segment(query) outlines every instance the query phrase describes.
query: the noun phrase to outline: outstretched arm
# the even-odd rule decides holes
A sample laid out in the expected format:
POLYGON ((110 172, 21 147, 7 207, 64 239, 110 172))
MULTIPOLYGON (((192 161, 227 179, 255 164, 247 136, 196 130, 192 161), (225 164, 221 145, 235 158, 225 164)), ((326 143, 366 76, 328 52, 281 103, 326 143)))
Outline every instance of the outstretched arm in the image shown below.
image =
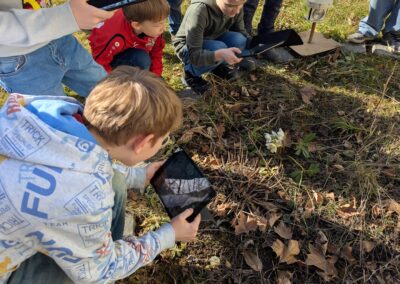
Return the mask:
POLYGON ((104 11, 87 4, 86 0, 71 0, 70 2, 50 8, 44 8, 36 11, 32 10, 14 9, 6 11, 0 11, 0 45, 20 47, 27 47, 50 41, 72 33, 81 29, 91 29, 97 24, 107 19, 113 15, 113 12, 104 11))

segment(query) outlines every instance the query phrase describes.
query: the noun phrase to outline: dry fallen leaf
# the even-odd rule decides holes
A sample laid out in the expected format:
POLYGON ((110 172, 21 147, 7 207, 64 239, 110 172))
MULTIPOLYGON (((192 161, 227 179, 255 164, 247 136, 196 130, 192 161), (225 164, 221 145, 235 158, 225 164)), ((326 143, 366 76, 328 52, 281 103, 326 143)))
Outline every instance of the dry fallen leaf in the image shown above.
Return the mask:
POLYGON ((292 238, 293 233, 290 227, 287 226, 281 221, 278 226, 274 227, 274 231, 281 237, 288 240, 292 238))
POLYGON ((228 109, 234 112, 236 112, 240 110, 243 106, 243 104, 241 103, 236 103, 232 104, 225 104, 224 106, 228 109))
POLYGON ((243 212, 240 212, 237 220, 237 224, 235 226, 235 234, 238 235, 243 233, 247 233, 251 231, 255 231, 257 228, 257 219, 254 217, 248 215, 243 212))
POLYGON ((303 102, 308 105, 311 105, 311 98, 316 95, 316 93, 315 89, 309 86, 307 86, 300 89, 300 91, 301 97, 303 102))
POLYGON ((336 211, 339 216, 345 219, 358 215, 360 215, 360 212, 358 212, 356 206, 356 202, 355 197, 353 197, 350 203, 342 206, 338 209, 336 211))
POLYGON ((400 217, 400 204, 393 200, 390 200, 389 202, 388 211, 396 212, 400 217))
POLYGON ((346 246, 345 246, 341 249, 340 256, 351 264, 355 262, 357 260, 353 257, 352 252, 352 247, 348 245, 346 246))
POLYGON ((300 253, 300 251, 299 244, 297 240, 290 240, 287 247, 282 241, 281 242, 278 238, 272 245, 271 247, 277 255, 279 258, 279 263, 283 263, 291 264, 299 261, 294 257, 300 253))
POLYGON ((282 214, 276 212, 272 212, 271 214, 270 212, 269 219, 269 223, 270 227, 273 227, 277 220, 279 220, 282 216, 282 214))
POLYGON ((228 210, 231 209, 232 204, 230 203, 224 203, 217 205, 217 207, 215 211, 217 215, 217 216, 224 217, 225 217, 228 210))
POLYGON ((344 167, 342 165, 338 164, 334 164, 333 167, 339 172, 340 172, 344 171, 344 167))
POLYGON ((309 218, 314 211, 316 206, 322 205, 324 200, 324 196, 319 192, 317 192, 313 190, 311 199, 308 200, 305 205, 304 210, 304 218, 309 218))
POLYGON ((324 255, 326 255, 328 244, 328 240, 326 236, 322 231, 318 231, 316 241, 316 245, 320 247, 324 255))
MULTIPOLYGON (((251 88, 249 89, 248 90, 249 94, 254 97, 258 96, 260 93, 259 89, 258 88, 256 89, 251 88)), ((256 110, 255 112, 257 112, 256 110)))
POLYGON ((257 217, 257 225, 259 229, 261 232, 265 232, 267 230, 268 226, 268 219, 267 219, 263 217, 259 217, 258 219, 257 217))
POLYGON ((380 216, 381 216, 382 212, 382 206, 379 204, 374 204, 371 209, 372 216, 376 218, 380 216))
POLYGON ((257 79, 256 75, 252 74, 249 75, 250 81, 254 82, 258 80, 257 79))
POLYGON ((191 141, 195 134, 201 134, 204 136, 209 136, 205 133, 204 128, 204 126, 197 126, 199 127, 195 127, 184 132, 182 136, 178 139, 177 143, 180 144, 185 144, 191 141))
POLYGON ((241 95, 249 97, 250 96, 249 92, 245 86, 242 86, 241 91, 241 95))
POLYGON ((326 193, 326 198, 332 201, 335 201, 335 196, 334 192, 328 192, 330 193, 326 193))
POLYGON ((288 271, 281 271, 279 270, 277 274, 277 283, 280 284, 291 284, 292 282, 292 273, 288 271))
POLYGON ((324 200, 324 195, 323 197, 322 193, 314 191, 313 192, 313 200, 316 205, 322 205, 322 204, 324 200))
POLYGON ((376 243, 371 241, 367 241, 365 240, 361 242, 361 249, 366 252, 369 253, 376 247, 376 243))
POLYGON ((221 124, 217 125, 215 129, 217 136, 221 138, 225 132, 225 128, 224 124, 221 124))
POLYGON ((257 255, 252 252, 248 251, 246 251, 242 253, 245 259, 245 262, 255 271, 259 272, 262 270, 263 266, 261 261, 257 255))
POLYGON ((326 257, 323 252, 322 249, 317 247, 310 244, 309 247, 310 252, 311 253, 307 254, 307 258, 305 263, 310 266, 314 266, 318 268, 323 271, 317 271, 317 272, 325 281, 329 281, 337 277, 337 270, 335 266, 334 267, 335 262, 336 264, 337 258, 333 257, 326 257))

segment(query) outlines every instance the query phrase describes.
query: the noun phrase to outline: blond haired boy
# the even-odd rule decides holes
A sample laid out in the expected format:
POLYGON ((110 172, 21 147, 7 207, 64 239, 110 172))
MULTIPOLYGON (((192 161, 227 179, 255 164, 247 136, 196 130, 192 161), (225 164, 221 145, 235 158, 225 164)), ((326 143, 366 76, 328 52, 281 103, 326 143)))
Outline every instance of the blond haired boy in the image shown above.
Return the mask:
MULTIPOLYGON (((111 160, 116 159, 128 166, 132 166, 153 156, 162 146, 164 139, 180 125, 182 113, 181 103, 172 90, 159 78, 147 71, 125 66, 113 71, 94 88, 87 99, 85 109, 76 99, 65 97, 59 98, 11 94, 0 112, 0 204, 1 211, 0 238, 0 262, 4 263, 0 276, 0 282, 19 283, 108 283, 128 276, 142 266, 152 261, 161 251, 174 245, 176 241, 188 241, 195 238, 200 220, 200 215, 191 224, 185 220, 191 214, 191 210, 186 211, 158 229, 139 237, 131 235, 121 239, 115 238, 112 229, 113 217, 124 210, 123 206, 114 203, 114 194, 111 183, 114 173, 111 160)), ((127 188, 138 185, 137 180, 143 181, 142 187, 147 183, 161 163, 152 163, 134 179, 128 175, 126 182, 127 188)))
POLYGON ((165 44, 165 42, 162 35, 165 29, 165 22, 170 12, 170 8, 166 0, 147 0, 136 4, 127 6, 115 12, 115 14, 100 27, 93 29, 89 39, 93 56, 97 63, 103 66, 108 72, 120 65, 136 66, 151 71, 161 77, 163 68, 162 61, 162 54, 165 44))

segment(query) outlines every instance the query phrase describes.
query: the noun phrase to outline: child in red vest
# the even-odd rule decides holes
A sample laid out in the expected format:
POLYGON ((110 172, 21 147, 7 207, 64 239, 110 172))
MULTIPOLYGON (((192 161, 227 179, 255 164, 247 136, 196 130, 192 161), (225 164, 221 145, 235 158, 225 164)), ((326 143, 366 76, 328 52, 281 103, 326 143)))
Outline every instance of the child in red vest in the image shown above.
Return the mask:
POLYGON ((136 66, 143 69, 151 71, 159 76, 162 74, 162 53, 165 43, 162 35, 164 31, 166 18, 168 17, 170 9, 166 0, 146 0, 146 1, 127 6, 115 12, 114 16, 105 22, 101 27, 93 29, 89 39, 94 59, 108 72, 120 65, 136 66))

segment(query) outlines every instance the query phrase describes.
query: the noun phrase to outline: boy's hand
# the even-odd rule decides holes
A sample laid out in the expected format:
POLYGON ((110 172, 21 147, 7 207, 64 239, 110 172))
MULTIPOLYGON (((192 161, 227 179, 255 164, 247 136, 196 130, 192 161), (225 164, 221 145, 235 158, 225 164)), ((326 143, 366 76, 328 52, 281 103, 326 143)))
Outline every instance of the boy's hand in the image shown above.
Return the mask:
POLYGON ((240 54, 241 52, 240 48, 232 47, 231 48, 221 49, 215 51, 215 59, 217 62, 223 60, 229 64, 229 65, 233 65, 238 63, 243 59, 237 57, 236 54, 240 54))
POLYGON ((196 236, 201 219, 201 218, 200 214, 198 214, 191 224, 185 219, 188 218, 193 212, 193 208, 188 208, 190 209, 187 209, 179 215, 172 219, 171 224, 175 231, 176 241, 180 241, 187 242, 194 240, 196 236))
POLYGON ((154 175, 157 170, 164 164, 165 160, 163 161, 154 162, 150 164, 146 167, 146 174, 145 187, 147 187, 149 185, 150 181, 154 175))
POLYGON ((82 29, 91 29, 101 22, 103 22, 113 16, 114 12, 106 11, 102 10, 91 5, 87 4, 87 0, 70 0, 70 6, 73 14, 78 25, 82 29))

